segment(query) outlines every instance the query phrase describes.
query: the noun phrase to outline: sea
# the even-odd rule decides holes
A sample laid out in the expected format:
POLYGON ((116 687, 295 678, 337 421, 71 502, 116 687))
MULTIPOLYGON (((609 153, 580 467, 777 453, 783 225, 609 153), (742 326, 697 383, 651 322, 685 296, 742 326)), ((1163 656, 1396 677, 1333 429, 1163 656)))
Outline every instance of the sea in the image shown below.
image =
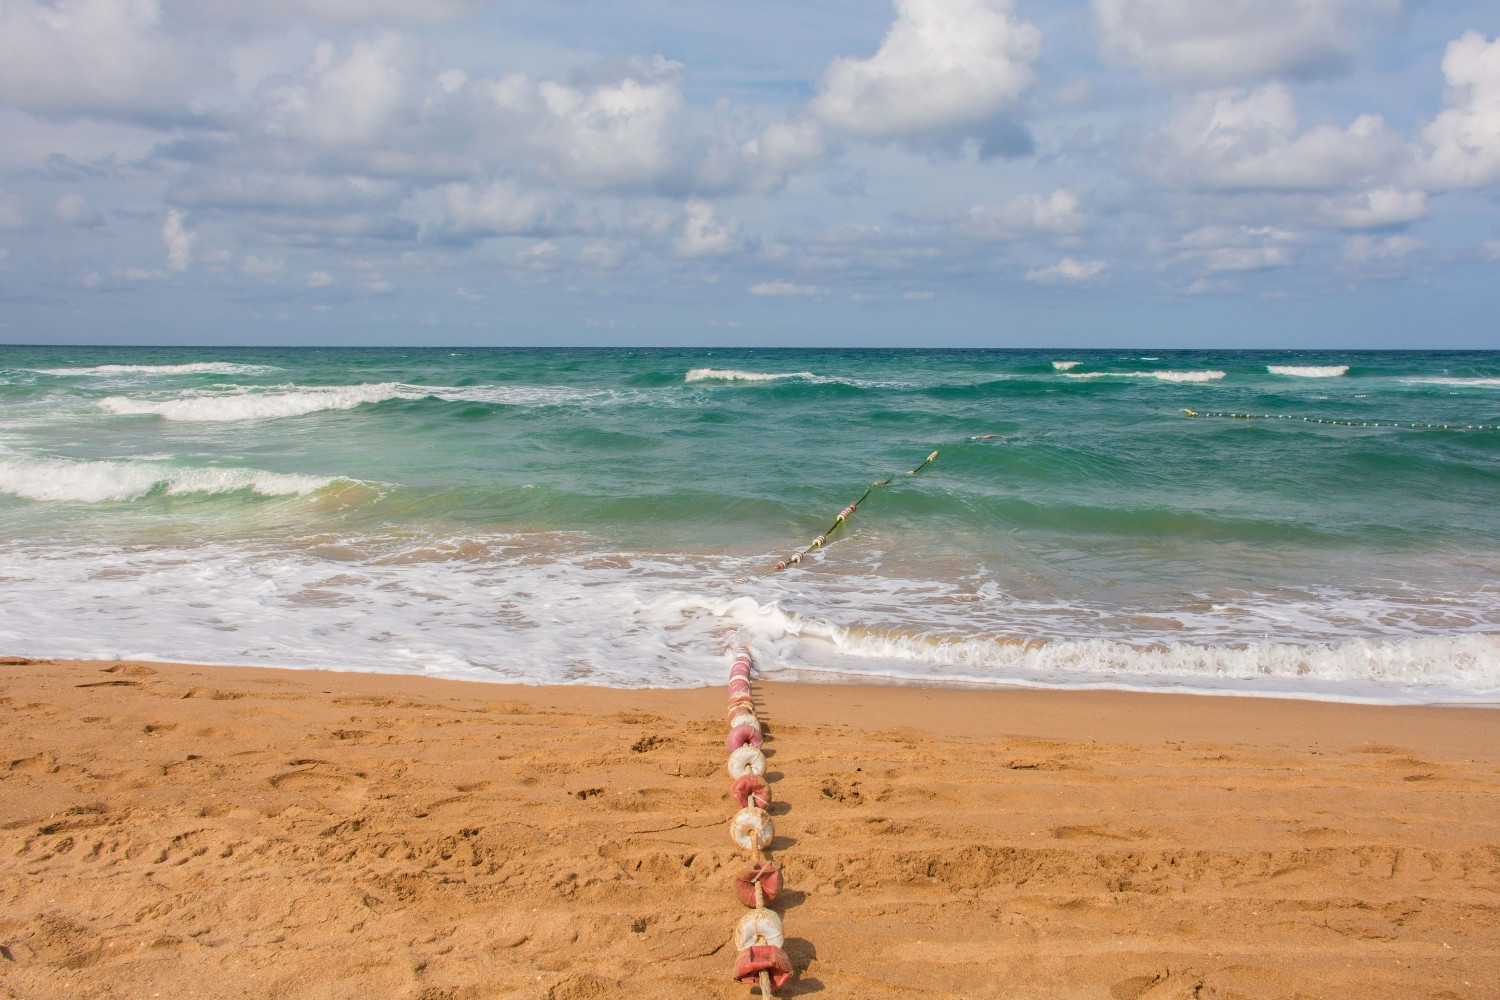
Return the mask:
POLYGON ((962 350, 61 348, 0 346, 0 653, 36 657, 116 658, 354 670, 533 684, 689 687, 723 682, 725 629, 752 645, 762 676, 807 681, 1151 690, 1393 703, 1500 704, 1500 352, 962 350))

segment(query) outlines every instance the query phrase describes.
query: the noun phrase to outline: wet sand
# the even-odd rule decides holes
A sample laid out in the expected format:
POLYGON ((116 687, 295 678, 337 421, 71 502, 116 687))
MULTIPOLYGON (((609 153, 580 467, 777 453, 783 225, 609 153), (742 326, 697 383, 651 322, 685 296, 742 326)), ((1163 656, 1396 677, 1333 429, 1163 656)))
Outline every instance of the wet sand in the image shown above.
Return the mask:
MULTIPOLYGON (((0 677, 0 997, 219 998, 749 998, 751 989, 729 981, 731 929, 742 912, 728 885, 742 858, 729 839, 721 692, 501 686, 382 675, 148 664, 9 660, 0 677)), ((1500 993, 1500 712, 1104 692, 965 691, 759 683, 755 692, 768 726, 788 947, 800 974, 782 994, 874 998, 1488 998, 1500 993)))

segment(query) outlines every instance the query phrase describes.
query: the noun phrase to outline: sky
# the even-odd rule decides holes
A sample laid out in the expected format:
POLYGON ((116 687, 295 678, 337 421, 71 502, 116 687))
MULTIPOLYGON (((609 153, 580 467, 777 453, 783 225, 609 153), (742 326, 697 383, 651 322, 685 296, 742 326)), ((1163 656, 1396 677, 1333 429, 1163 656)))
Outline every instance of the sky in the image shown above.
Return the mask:
POLYGON ((0 0, 0 342, 122 344, 1037 346, 1500 348, 1500 4, 1385 0, 758 0, 0 0))

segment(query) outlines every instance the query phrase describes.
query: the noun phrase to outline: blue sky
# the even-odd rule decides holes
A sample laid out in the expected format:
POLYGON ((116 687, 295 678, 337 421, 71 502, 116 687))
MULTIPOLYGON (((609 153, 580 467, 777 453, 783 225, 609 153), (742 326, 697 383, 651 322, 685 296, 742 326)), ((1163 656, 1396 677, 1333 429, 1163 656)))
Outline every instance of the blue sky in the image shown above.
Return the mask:
POLYGON ((1382 0, 1150 0, 919 0, 737 4, 656 0, 0 0, 0 341, 13 343, 1030 345, 1500 347, 1500 7, 1382 0))

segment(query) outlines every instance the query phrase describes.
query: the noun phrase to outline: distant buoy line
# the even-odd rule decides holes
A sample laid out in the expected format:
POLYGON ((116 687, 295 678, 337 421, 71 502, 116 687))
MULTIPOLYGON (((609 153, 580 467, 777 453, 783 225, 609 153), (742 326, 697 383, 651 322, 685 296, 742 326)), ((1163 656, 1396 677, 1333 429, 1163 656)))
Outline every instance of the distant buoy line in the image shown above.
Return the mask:
POLYGON ((1300 415, 1240 413, 1232 412, 1200 412, 1184 408, 1181 412, 1192 418, 1221 418, 1243 420, 1282 420, 1351 427, 1376 427, 1455 431, 1500 431, 1500 425, 1470 424, 1443 424, 1412 422, 1341 420, 1300 415))

